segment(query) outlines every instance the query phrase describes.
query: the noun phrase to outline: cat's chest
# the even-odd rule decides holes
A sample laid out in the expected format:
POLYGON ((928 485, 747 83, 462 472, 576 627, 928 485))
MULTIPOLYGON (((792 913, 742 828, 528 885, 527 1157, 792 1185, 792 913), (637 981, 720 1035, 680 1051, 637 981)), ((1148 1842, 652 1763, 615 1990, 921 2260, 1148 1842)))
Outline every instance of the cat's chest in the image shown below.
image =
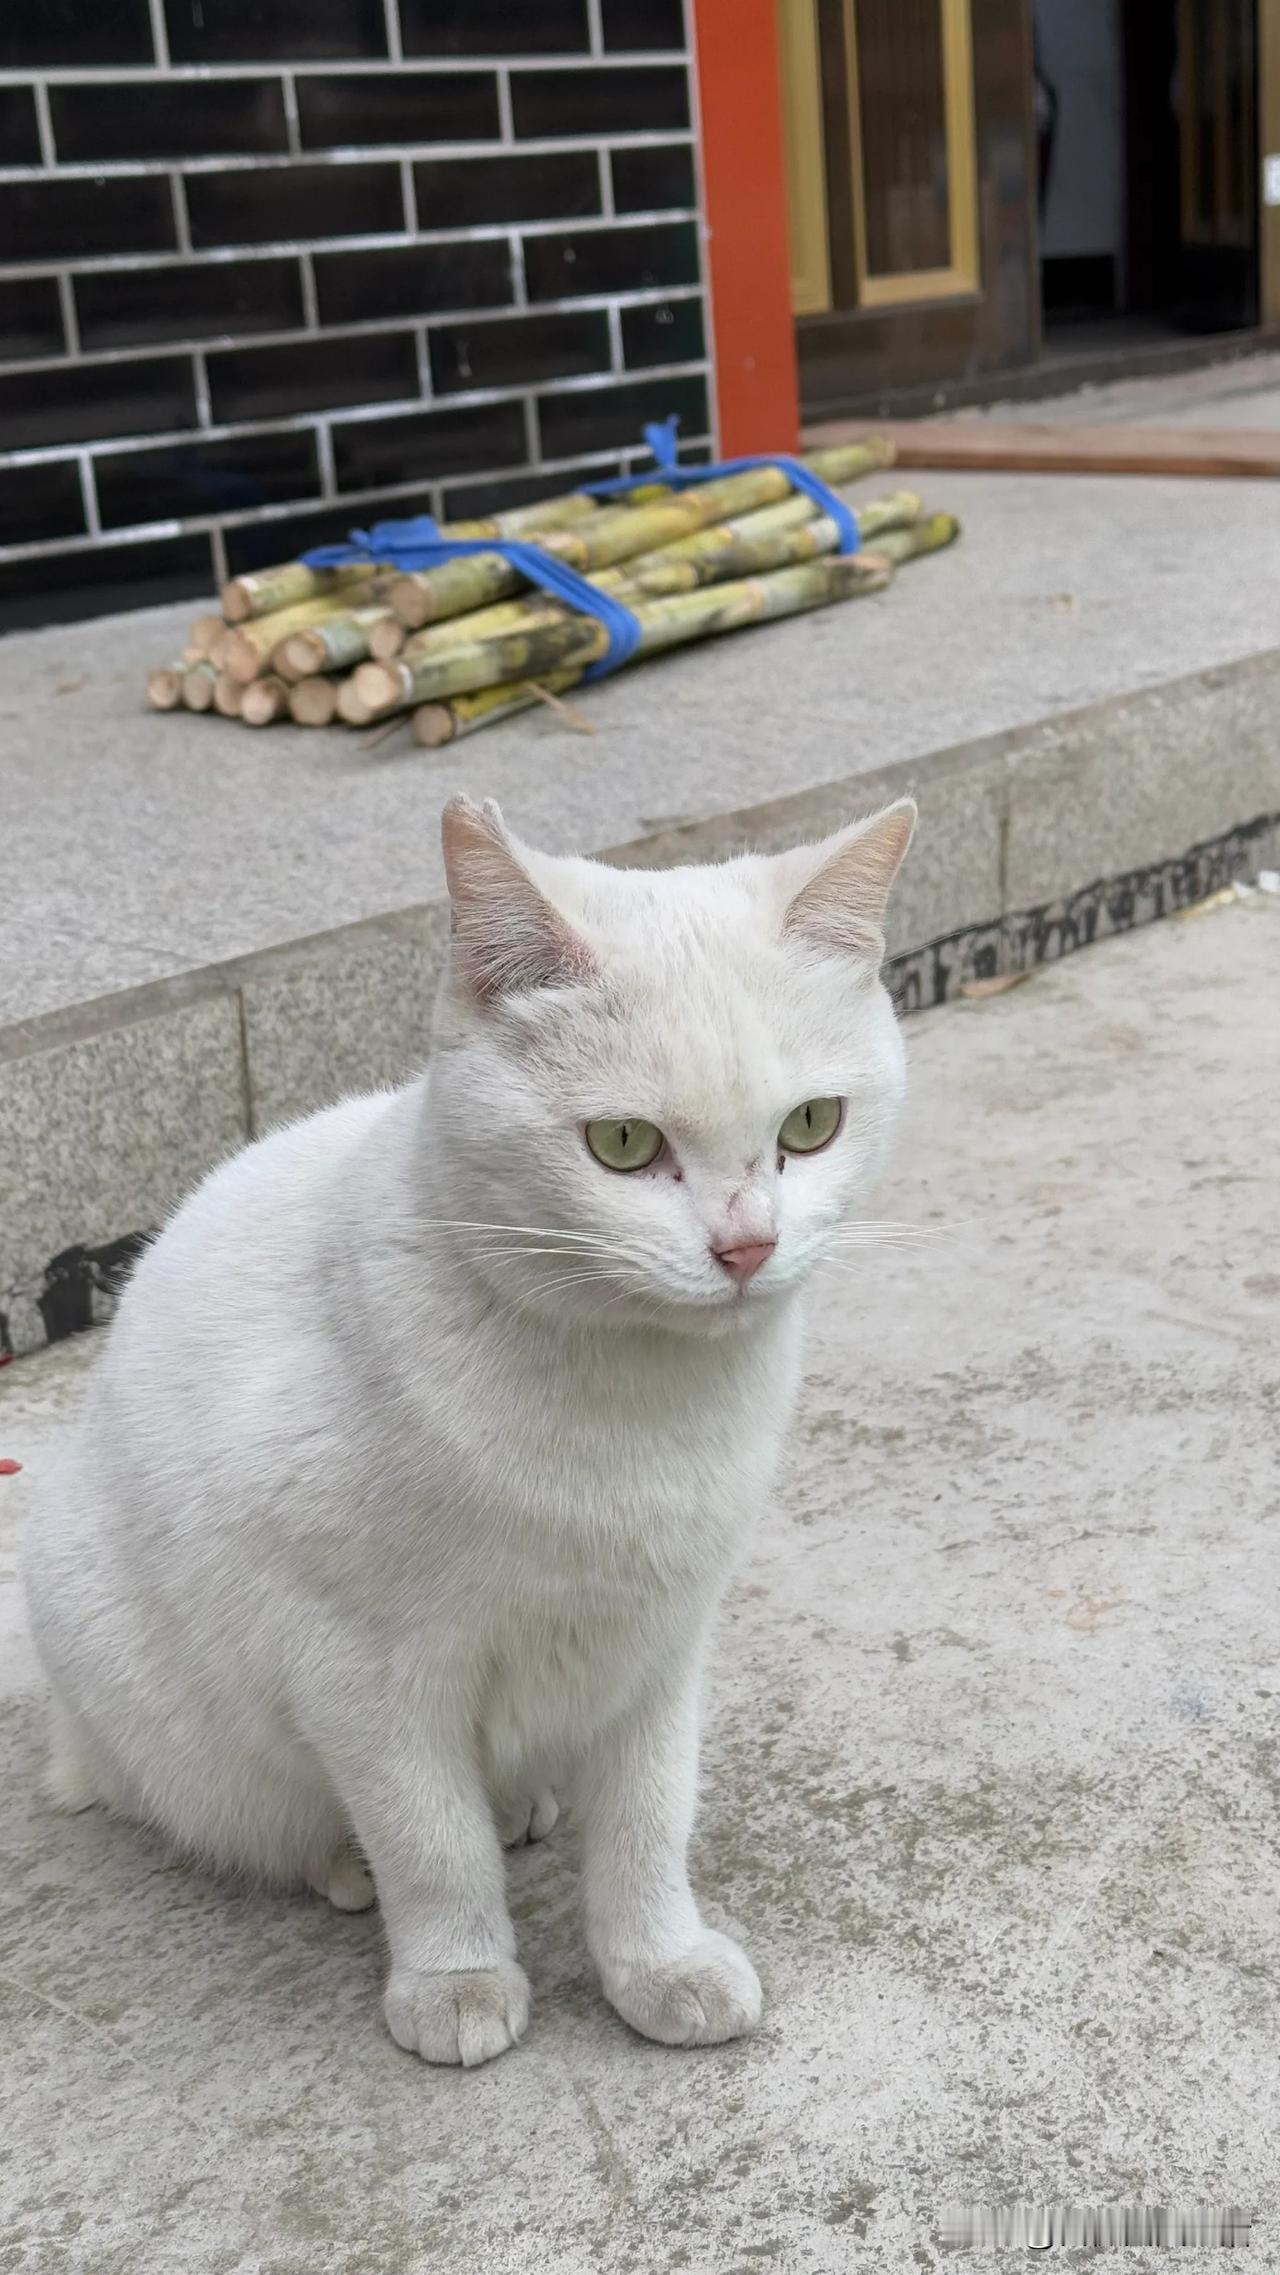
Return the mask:
POLYGON ((697 1559, 752 1514, 770 1480, 791 1407, 795 1371, 790 1340, 776 1337, 750 1348, 637 1351, 620 1338, 585 1356, 580 1352, 530 1371, 492 1372, 478 1387, 458 1436, 474 1463, 474 1473, 517 1520, 512 1537, 541 1543, 548 1537, 587 1544, 592 1558, 607 1543, 611 1559, 634 1582, 649 1568, 697 1559))

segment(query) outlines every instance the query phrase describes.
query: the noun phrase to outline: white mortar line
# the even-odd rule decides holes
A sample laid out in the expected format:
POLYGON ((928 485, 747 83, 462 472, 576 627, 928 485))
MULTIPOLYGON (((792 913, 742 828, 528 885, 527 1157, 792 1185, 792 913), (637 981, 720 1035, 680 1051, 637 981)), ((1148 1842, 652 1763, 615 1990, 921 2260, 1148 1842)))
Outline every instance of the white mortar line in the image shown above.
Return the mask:
POLYGON ((511 145, 515 139, 510 72, 505 68, 499 68, 497 76, 497 85, 499 128, 500 139, 504 145, 511 145))
MULTIPOLYGON (((144 342, 111 349, 93 350, 80 344, 77 327, 73 352, 55 358, 47 354, 4 361, 5 374, 61 370, 73 362, 106 366, 153 360, 191 353, 198 348, 280 346, 304 342, 317 334, 334 340, 410 332, 423 323, 502 323, 527 316, 531 306, 458 307, 433 311, 429 318, 406 315, 320 325, 314 311, 314 273, 311 253, 304 250, 299 257, 303 282, 304 323, 279 330, 245 330, 144 342)), ((649 287, 614 294, 602 293, 531 304, 538 314, 569 313, 655 304, 699 298, 700 285, 667 288, 649 287)), ((53 278, 63 301, 64 325, 76 317, 71 272, 62 270, 53 278)))
POLYGON ((285 117, 288 149, 291 155, 302 156, 302 149, 296 85, 292 71, 286 71, 282 78, 282 94, 285 117))
MULTIPOLYGON (((562 72, 601 67, 621 72, 642 61, 645 67, 687 65, 689 55, 681 48, 648 51, 557 53, 538 52, 502 56, 503 68, 562 72)), ((52 84, 86 83, 105 87, 155 77, 154 67, 142 64, 127 66, 48 66, 40 73, 52 84)), ((230 81, 268 77, 281 66, 268 61, 241 63, 168 63, 165 81, 230 81)), ((291 60, 288 67, 300 76, 341 78, 391 75, 388 57, 291 60)), ((496 68, 493 59, 470 56, 448 56, 403 57, 405 67, 435 75, 473 75, 479 70, 496 68)), ((29 84, 34 74, 30 68, 6 67, 0 70, 0 85, 29 84)))
POLYGON ((623 341, 620 313, 617 302, 610 304, 607 310, 612 368, 615 373, 622 373, 625 367, 623 341))
MULTIPOLYGON (((69 360, 79 359, 80 347, 78 314, 71 277, 65 270, 56 279, 67 353, 62 360, 64 364, 69 360)), ((29 364, 8 364, 7 369, 34 368, 29 364)))
POLYGON ((626 230, 695 223, 700 219, 695 208, 660 208, 618 216, 592 215, 531 222, 482 224, 462 229, 376 232, 362 235, 277 239, 204 248, 191 246, 165 252, 90 256, 78 259, 0 263, 0 280, 19 280, 69 267, 77 273, 133 272, 191 262, 203 265, 232 264, 255 258, 294 256, 305 247, 318 252, 337 253, 399 248, 406 246, 498 242, 518 231, 524 237, 591 234, 605 228, 626 230))
MULTIPOLYGON (((185 173, 270 172, 284 170, 302 160, 309 166, 391 163, 401 154, 449 160, 512 154, 507 145, 492 137, 454 142, 407 140, 401 143, 349 144, 267 153, 228 153, 216 156, 191 156, 180 161, 185 173)), ((692 144, 693 130, 683 127, 594 136, 556 136, 521 138, 514 146, 523 157, 589 151, 602 139, 627 147, 642 148, 692 144)), ((176 161, 155 159, 67 161, 58 165, 59 178, 92 180, 144 178, 168 173, 176 161)), ((0 183, 32 182, 47 179, 48 167, 44 162, 0 167, 0 183)))
POLYGON ((198 423, 201 429, 208 429, 214 426, 207 364, 204 349, 196 349, 192 355, 198 423))
POLYGON ((192 250, 189 216, 186 196, 185 183, 180 172, 174 169, 170 176, 171 194, 179 254, 189 255, 192 250))
POLYGON ((149 0, 149 11, 156 66, 160 70, 168 72, 170 68, 170 59, 167 29, 164 10, 164 0, 149 0))
POLYGON ((56 144, 52 120, 47 82, 42 78, 34 81, 32 86, 43 167, 52 169, 57 163, 56 144))
POLYGON ((97 538, 102 534, 90 451, 84 449, 78 455, 80 485, 87 532, 90 538, 97 538))

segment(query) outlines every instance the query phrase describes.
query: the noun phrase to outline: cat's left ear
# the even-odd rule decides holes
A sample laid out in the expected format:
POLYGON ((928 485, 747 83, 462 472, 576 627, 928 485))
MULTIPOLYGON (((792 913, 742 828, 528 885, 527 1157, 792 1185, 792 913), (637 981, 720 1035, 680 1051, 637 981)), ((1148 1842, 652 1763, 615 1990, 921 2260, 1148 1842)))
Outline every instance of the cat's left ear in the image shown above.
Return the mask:
POLYGON ((884 953, 884 919, 890 889, 910 843, 917 818, 916 802, 906 797, 821 842, 778 857, 785 902, 783 933, 825 949, 880 963, 884 953))
POLYGON ((461 795, 446 803, 442 816, 442 845, 451 905, 454 968, 482 1002, 538 986, 586 979, 596 969, 591 949, 536 884, 505 827, 500 810, 491 799, 480 807, 461 795))

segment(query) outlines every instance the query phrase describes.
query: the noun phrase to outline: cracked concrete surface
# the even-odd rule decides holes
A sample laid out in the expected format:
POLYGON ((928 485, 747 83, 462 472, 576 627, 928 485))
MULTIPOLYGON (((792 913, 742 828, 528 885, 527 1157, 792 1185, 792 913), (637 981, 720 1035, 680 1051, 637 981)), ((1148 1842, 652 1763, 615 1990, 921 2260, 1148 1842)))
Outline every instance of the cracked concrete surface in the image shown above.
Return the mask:
MULTIPOLYGON (((91 1349, 66 1347, 0 1375, 0 1451, 26 1467, 0 1483, 0 1853, 0 2268, 26 2275, 390 2275, 430 2269, 604 2275, 937 2267, 945 2201, 1238 2202, 1254 2209, 1257 2260, 1278 2262, 1276 2076, 1280 1651, 1276 1623, 1280 1288, 1274 1159, 1280 1079, 1280 906, 1258 898, 1083 954, 1003 996, 911 1024, 912 1119, 883 1213, 923 1229, 816 1288, 807 1388, 777 1507, 734 1586, 720 1630, 696 1865, 714 1918, 744 1934, 769 2001, 759 2037, 733 2048, 676 2054, 634 2040, 598 1999, 575 1927, 572 1831, 512 1859, 513 1904, 537 2002, 522 2048, 474 2075, 429 2071, 398 2051, 381 2027, 379 1923, 212 1882, 100 1814, 59 1821, 36 1799, 37 1687, 11 1574, 24 1501, 79 1393, 91 1349)), ((1157 2268, 1165 2255, 1131 2250, 1094 2258, 1099 2270, 1157 2268)), ((946 2253, 948 2267, 990 2266, 987 2254, 946 2253)))

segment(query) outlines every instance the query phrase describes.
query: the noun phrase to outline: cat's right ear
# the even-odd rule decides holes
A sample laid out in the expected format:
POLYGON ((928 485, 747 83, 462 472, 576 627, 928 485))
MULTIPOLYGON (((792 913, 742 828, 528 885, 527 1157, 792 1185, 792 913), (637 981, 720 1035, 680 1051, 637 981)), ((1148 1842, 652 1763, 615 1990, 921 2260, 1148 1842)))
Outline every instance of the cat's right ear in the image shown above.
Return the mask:
POLYGON ((495 802, 487 800, 482 808, 460 794, 447 801, 442 813, 442 845, 451 906, 453 961, 459 977, 480 1001, 488 1004, 503 995, 553 983, 565 984, 589 978, 596 967, 590 949, 537 886, 517 855, 495 802))

